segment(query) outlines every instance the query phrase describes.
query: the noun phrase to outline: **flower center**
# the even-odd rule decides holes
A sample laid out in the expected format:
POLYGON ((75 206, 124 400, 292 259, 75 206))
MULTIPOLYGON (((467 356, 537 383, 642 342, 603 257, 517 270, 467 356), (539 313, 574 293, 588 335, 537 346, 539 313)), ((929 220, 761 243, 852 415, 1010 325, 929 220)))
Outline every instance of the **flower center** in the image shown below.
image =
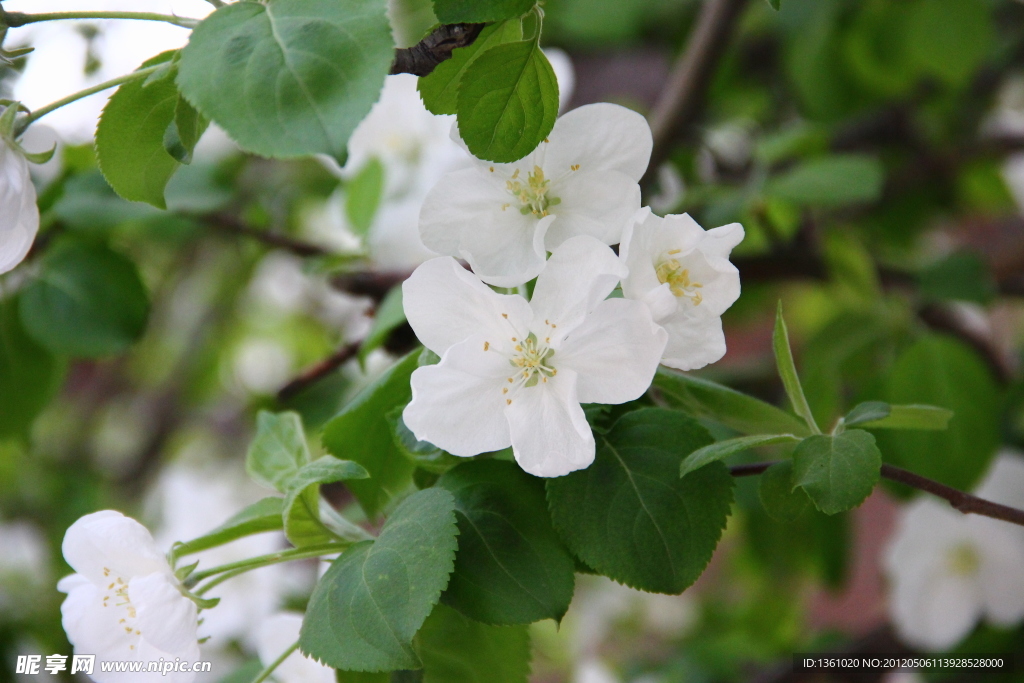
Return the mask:
MULTIPOLYGON (((561 202, 560 198, 548 196, 549 188, 551 181, 545 177, 543 169, 536 164, 533 170, 527 174, 526 181, 520 180, 520 170, 516 170, 510 180, 506 181, 507 190, 520 203, 520 211, 522 215, 532 214, 541 219, 549 214, 548 208, 554 206, 561 202)), ((510 205, 506 204, 503 209, 510 205)))
MULTIPOLYGON (((127 637, 134 641, 128 648, 135 651, 137 641, 142 632, 134 626, 134 621, 137 617, 136 607, 132 604, 128 589, 128 584, 121 576, 116 576, 106 587, 102 603, 103 607, 122 611, 123 615, 117 620, 118 628, 123 628, 127 637)), ((104 577, 111 578, 111 570, 105 566, 103 569, 104 577)))
MULTIPOLYGON (((677 297, 685 297, 690 299, 694 306, 700 305, 702 301, 702 295, 698 290, 704 286, 700 283, 691 281, 688 269, 683 268, 679 261, 673 258, 665 258, 656 267, 656 274, 660 282, 669 284, 671 293, 677 297)), ((669 256, 679 253, 680 250, 669 251, 669 256)))
POLYGON ((947 558, 949 568, 955 575, 963 577, 971 576, 977 573, 980 566, 980 558, 975 548, 969 544, 964 543, 955 547, 949 551, 947 558))
POLYGON ((518 374, 524 386, 529 387, 535 386, 541 380, 546 381, 548 377, 553 377, 557 372, 550 363, 555 351, 544 344, 539 343, 535 334, 531 332, 525 340, 518 342, 514 348, 515 353, 510 360, 511 365, 522 370, 518 374))

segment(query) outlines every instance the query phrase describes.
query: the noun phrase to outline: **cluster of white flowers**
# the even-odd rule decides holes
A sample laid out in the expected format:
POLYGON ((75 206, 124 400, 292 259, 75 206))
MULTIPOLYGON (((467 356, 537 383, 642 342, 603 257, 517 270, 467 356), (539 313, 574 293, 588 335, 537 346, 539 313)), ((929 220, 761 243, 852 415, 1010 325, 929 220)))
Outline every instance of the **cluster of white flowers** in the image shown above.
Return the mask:
MULTIPOLYGON (((164 554, 160 552, 148 530, 140 524, 116 511, 106 510, 80 517, 66 532, 62 547, 64 558, 76 573, 59 580, 58 589, 68 595, 61 606, 63 626, 76 654, 93 654, 102 661, 173 661, 177 659, 194 662, 199 658, 197 605, 185 595, 164 554)), ((166 676, 159 672, 103 672, 97 669, 91 677, 98 683, 143 683, 161 681, 169 683, 191 683, 195 673, 171 672, 166 676)))
POLYGON ((706 232, 687 215, 659 217, 642 207, 639 181, 649 163, 652 135, 644 117, 618 105, 594 103, 561 116, 550 135, 530 156, 509 165, 473 160, 471 167, 446 174, 428 193, 420 215, 420 234, 426 246, 446 256, 423 263, 403 286, 406 315, 422 344, 442 357, 439 364, 418 369, 412 376, 413 398, 403 418, 415 435, 456 455, 470 456, 511 446, 517 462, 530 474, 552 478, 589 466, 595 455, 595 442, 581 403, 617 404, 636 399, 647 390, 659 363, 689 371, 720 359, 726 353, 720 315, 740 296, 739 272, 727 259, 744 234, 739 223, 706 232), (533 278, 537 279, 530 301, 520 294, 533 278), (487 286, 517 288, 517 294, 500 294, 487 286), (622 298, 608 298, 621 283, 622 298), (468 272, 453 257, 464 259, 473 270, 468 272), (608 245, 620 244, 618 256, 608 245))
MULTIPOLYGON (((890 615, 899 635, 907 644, 927 650, 945 650, 954 646, 971 632, 981 618, 996 626, 1012 626, 1024 620, 1024 530, 1001 521, 976 515, 964 515, 943 502, 930 498, 920 498, 906 507, 901 516, 897 530, 884 558, 884 567, 890 583, 890 615)), ((1015 507, 1024 506, 1024 458, 1005 452, 997 458, 991 470, 976 492, 979 497, 1015 507)))

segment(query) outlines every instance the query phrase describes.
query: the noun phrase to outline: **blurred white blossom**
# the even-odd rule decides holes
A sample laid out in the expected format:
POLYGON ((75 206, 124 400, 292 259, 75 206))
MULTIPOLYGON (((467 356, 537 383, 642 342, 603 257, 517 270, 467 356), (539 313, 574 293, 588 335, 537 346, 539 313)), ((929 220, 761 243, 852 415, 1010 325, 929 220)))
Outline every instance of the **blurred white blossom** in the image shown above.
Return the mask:
POLYGON ((36 192, 29 173, 28 162, 20 152, 0 136, 0 274, 6 273, 18 265, 29 252, 39 229, 39 212, 36 202, 36 192))
MULTIPOLYGON (((258 644, 257 648, 260 660, 264 666, 268 666, 275 661, 298 640, 302 622, 302 615, 297 613, 288 613, 282 612, 265 619, 259 627, 258 644)), ((275 669, 271 679, 279 683, 335 683, 335 673, 333 669, 304 656, 301 652, 295 651, 290 655, 275 669)))

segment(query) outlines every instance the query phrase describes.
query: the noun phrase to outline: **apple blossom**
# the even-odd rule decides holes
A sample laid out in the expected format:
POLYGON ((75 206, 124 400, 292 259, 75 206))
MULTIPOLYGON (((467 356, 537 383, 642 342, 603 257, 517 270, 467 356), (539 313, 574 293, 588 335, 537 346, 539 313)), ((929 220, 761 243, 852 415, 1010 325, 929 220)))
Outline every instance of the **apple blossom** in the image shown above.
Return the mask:
MULTIPOLYGON (((197 606, 182 593, 180 585, 163 553, 159 551, 151 535, 141 524, 113 510, 104 510, 81 517, 66 532, 62 547, 65 560, 77 572, 60 580, 58 589, 67 594, 61 608, 63 626, 76 653, 95 654, 100 661, 117 661, 197 660, 199 655, 197 636, 197 606)), ((195 678, 192 672, 171 672, 166 676, 159 672, 102 672, 98 666, 92 678, 99 683, 126 683, 153 682, 188 683, 195 678)))
POLYGON ((617 105, 602 103, 580 107, 559 118, 547 140, 522 160, 508 164, 498 164, 474 159, 473 167, 445 175, 426 196, 420 216, 420 233, 425 245, 436 252, 466 259, 482 281, 499 286, 516 286, 537 276, 544 266, 545 256, 573 236, 588 235, 610 245, 618 243, 640 205, 639 179, 646 170, 652 147, 651 131, 643 116, 617 105))
MULTIPOLYGON (((990 518, 962 514, 943 502, 922 497, 906 507, 884 559, 884 566, 890 582, 890 610, 893 622, 901 638, 910 645, 931 650, 947 650, 962 640, 982 617, 996 626, 1012 626, 1024 619, 1024 540, 1019 529, 990 518)), ((990 474, 978 489, 977 494, 1005 504, 1013 504, 1024 486, 1024 460, 1013 456, 1003 456, 996 461, 990 474)))
MULTIPOLYGON (((269 666, 298 641, 302 622, 302 614, 281 612, 274 615, 262 622, 259 629, 257 650, 261 663, 265 666, 269 666)), ((272 679, 278 683, 332 683, 336 680, 334 670, 304 656, 301 652, 295 651, 273 670, 272 679)))
POLYGON ((620 254, 630 273, 622 281, 623 296, 647 303, 655 320, 667 330, 669 339, 662 362, 668 366, 682 370, 694 370, 721 359, 727 350, 720 316, 740 297, 740 280, 738 270, 727 260, 731 251, 744 237, 742 225, 736 223, 706 231, 687 214, 660 217, 646 210, 637 214, 635 225, 625 235, 620 254))
POLYGON ((39 213, 36 201, 36 192, 29 173, 27 160, 16 148, 0 137, 0 274, 10 271, 22 261, 28 253, 35 239, 39 226, 39 213))
POLYGON ((440 364, 418 368, 411 377, 413 399, 404 412, 404 421, 417 437, 461 457, 511 447, 522 469, 537 476, 555 477, 589 466, 595 455, 595 442, 580 403, 621 403, 638 398, 648 389, 667 339, 664 331, 654 324, 645 305, 622 299, 605 299, 627 271, 610 248, 590 236, 577 236, 557 247, 537 280, 532 300, 494 292, 450 257, 436 258, 421 265, 403 286, 405 312, 421 343, 441 356, 440 364))

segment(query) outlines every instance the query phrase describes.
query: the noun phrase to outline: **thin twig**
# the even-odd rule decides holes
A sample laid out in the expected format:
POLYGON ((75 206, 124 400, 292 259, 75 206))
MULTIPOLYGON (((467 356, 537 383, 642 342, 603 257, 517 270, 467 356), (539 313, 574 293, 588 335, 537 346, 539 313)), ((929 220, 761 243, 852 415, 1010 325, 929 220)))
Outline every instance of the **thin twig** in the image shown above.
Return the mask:
POLYGON ((33 14, 18 12, 4 12, 0 11, 0 21, 9 27, 13 28, 40 22, 60 20, 97 20, 112 19, 154 21, 167 23, 184 28, 193 28, 199 23, 199 19, 145 12, 97 11, 85 11, 38 13, 33 14))
POLYGON ((307 388, 315 384, 336 370, 359 353, 360 343, 353 343, 343 347, 333 354, 310 368, 284 386, 277 394, 277 400, 282 403, 300 393, 307 388))
POLYGON ((651 160, 643 184, 650 182, 655 176, 659 167, 668 157, 672 144, 676 138, 693 124, 708 84, 728 43, 728 39, 747 0, 705 0, 696 21, 685 50, 675 63, 665 89, 649 115, 654 142, 651 160))
MULTIPOLYGON (((881 477, 930 493, 949 502, 952 507, 965 514, 975 514, 1001 520, 1018 525, 1024 526, 1024 510, 1019 509, 986 500, 890 464, 883 463, 881 467, 881 477)), ((737 477, 759 475, 779 461, 773 461, 739 465, 730 468, 731 474, 737 477)))
POLYGON ((311 257, 326 256, 331 253, 323 247, 278 233, 250 227, 236 217, 225 214, 209 214, 197 218, 208 226, 222 232, 248 237, 260 242, 268 246, 288 251, 300 257, 311 257))
POLYGON ((413 47, 397 49, 390 74, 408 73, 420 76, 427 76, 441 63, 451 58, 454 49, 467 46, 473 43, 485 26, 485 24, 449 24, 440 26, 413 47))

